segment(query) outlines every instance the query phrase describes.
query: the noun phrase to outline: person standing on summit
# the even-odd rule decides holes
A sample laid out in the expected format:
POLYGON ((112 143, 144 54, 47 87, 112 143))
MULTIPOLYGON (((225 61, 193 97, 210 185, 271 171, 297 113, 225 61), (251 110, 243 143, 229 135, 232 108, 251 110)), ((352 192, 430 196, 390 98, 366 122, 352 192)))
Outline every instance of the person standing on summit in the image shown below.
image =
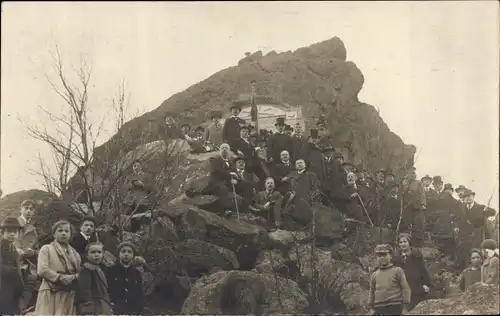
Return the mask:
MULTIPOLYGON (((272 158, 273 163, 277 163, 281 160, 280 158, 281 152, 285 150, 290 153, 293 153, 293 141, 292 137, 285 133, 285 117, 277 117, 275 125, 277 132, 269 137, 267 143, 269 156, 272 158)), ((297 158, 292 157, 292 161, 297 158)))
POLYGON ((240 126, 245 125, 245 120, 238 117, 241 111, 241 107, 238 103, 233 103, 230 108, 232 116, 226 119, 223 127, 222 136, 224 143, 231 144, 236 140, 240 138, 240 126))

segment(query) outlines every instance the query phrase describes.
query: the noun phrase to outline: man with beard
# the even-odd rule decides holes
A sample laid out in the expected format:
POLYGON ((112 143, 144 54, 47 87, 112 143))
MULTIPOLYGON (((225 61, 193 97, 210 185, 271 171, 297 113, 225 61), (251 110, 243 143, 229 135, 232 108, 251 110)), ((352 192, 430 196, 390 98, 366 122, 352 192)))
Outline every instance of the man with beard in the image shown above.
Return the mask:
POLYGON ((309 224, 312 219, 312 211, 311 206, 316 194, 318 190, 318 181, 316 175, 312 172, 306 170, 306 163, 303 159, 299 159, 295 163, 296 170, 290 173, 288 177, 290 180, 290 190, 285 199, 285 206, 283 212, 283 218, 284 224, 288 230, 295 230, 303 228, 309 224))
POLYGON ((241 106, 237 103, 233 103, 230 108, 232 116, 225 120, 223 128, 222 137, 224 142, 231 144, 235 140, 239 138, 240 134, 240 126, 245 125, 245 120, 238 117, 238 116, 241 111, 241 106))
POLYGON ((413 166, 407 169, 407 173, 403 181, 403 216, 402 229, 408 229, 411 231, 413 246, 420 249, 423 245, 424 239, 425 222, 426 200, 424 189, 422 183, 416 179, 416 170, 413 166))
POLYGON ((468 260, 468 255, 472 248, 479 248, 484 237, 489 238, 485 233, 486 233, 485 227, 487 218, 491 216, 495 216, 495 210, 475 202, 475 192, 468 190, 464 193, 465 204, 460 211, 458 221, 458 248, 461 249, 460 255, 462 255, 459 261, 462 267, 466 267, 468 260))
POLYGON ((273 176, 276 180, 277 184, 277 189, 280 193, 284 195, 285 193, 289 191, 290 184, 290 180, 288 177, 291 172, 295 170, 295 166, 290 159, 290 155, 288 151, 285 150, 280 153, 280 160, 274 167, 273 171, 273 176))
POLYGON ((212 144, 216 147, 220 146, 223 142, 223 137, 222 133, 223 127, 220 122, 222 118, 222 111, 212 110, 209 114, 209 119, 212 121, 210 125, 206 128, 204 138, 205 142, 211 143, 212 144))
POLYGON ((293 151, 292 137, 285 133, 285 117, 280 117, 276 119, 276 125, 277 133, 275 133, 269 137, 267 145, 268 149, 268 154, 272 159, 273 163, 277 163, 280 159, 280 153, 284 150, 288 151, 289 153, 293 151))
POLYGON ((281 209, 283 200, 283 196, 277 191, 275 191, 275 184, 273 178, 270 177, 265 180, 265 190, 259 192, 254 196, 252 204, 250 205, 250 209, 266 219, 267 219, 268 223, 273 223, 277 229, 281 226, 281 209))

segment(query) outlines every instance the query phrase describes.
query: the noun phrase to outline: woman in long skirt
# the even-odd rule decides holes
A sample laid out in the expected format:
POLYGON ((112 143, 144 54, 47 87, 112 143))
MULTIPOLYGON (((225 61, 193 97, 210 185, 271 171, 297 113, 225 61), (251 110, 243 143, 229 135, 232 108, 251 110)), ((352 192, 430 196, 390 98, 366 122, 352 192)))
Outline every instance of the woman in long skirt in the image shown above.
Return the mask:
POLYGON ((54 241, 51 243, 42 247, 39 252, 37 273, 42 279, 42 283, 39 289, 35 312, 36 315, 76 315, 75 302, 74 303, 77 277, 80 267, 81 259, 78 253, 68 244, 72 234, 70 222, 64 221, 59 221, 54 224, 52 231, 54 236, 54 241))

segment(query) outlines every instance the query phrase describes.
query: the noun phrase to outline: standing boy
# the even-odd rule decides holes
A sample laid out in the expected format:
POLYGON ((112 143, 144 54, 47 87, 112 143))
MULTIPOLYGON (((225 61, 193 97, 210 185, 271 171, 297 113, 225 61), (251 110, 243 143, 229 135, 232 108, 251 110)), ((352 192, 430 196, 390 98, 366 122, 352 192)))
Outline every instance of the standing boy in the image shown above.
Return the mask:
POLYGON ((404 271, 399 267, 394 266, 391 261, 393 252, 391 246, 387 244, 380 244, 375 247, 375 251, 378 261, 378 267, 371 276, 370 282, 369 303, 374 311, 373 315, 402 315, 407 311, 407 307, 410 302, 411 290, 407 282, 404 271))

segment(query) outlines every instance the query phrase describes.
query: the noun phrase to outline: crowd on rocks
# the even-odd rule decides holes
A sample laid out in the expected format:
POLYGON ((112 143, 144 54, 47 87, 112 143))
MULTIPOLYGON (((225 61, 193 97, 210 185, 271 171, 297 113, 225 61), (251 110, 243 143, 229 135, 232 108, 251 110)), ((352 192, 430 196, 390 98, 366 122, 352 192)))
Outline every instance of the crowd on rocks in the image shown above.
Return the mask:
MULTIPOLYGON (((462 185, 455 188, 438 176, 425 176, 418 181, 414 166, 407 167, 401 180, 390 168, 375 170, 374 174, 359 165, 355 166, 333 147, 328 137, 320 137, 318 129, 311 129, 306 137, 300 124, 287 125, 285 118, 277 117, 275 125, 277 132, 259 131, 238 117, 242 107, 235 103, 230 108, 232 115, 221 125, 222 112, 210 111, 211 124, 207 128, 197 127, 193 136, 187 124, 181 128, 184 139, 191 145, 192 153, 219 152, 209 159, 210 170, 207 183, 199 192, 186 191, 186 195, 193 196, 197 194, 216 196, 221 201, 220 214, 229 218, 250 212, 260 219, 260 225, 270 231, 281 230, 296 231, 309 229, 314 220, 313 204, 322 204, 343 213, 346 236, 363 226, 381 227, 392 232, 389 240, 379 235, 380 244, 375 248, 379 265, 371 277, 369 303, 375 314, 388 315, 411 309, 424 299, 432 286, 421 252, 426 236, 430 236, 441 252, 461 270, 460 286, 464 291, 474 283, 498 284, 498 247, 486 225, 488 219, 496 214, 494 209, 475 202, 475 193, 462 185), (455 191, 459 200, 452 195, 455 191)), ((145 260, 139 256, 135 244, 124 242, 118 246, 117 261, 111 264, 105 260, 106 249, 99 241, 95 232, 96 222, 95 218, 85 218, 81 223, 79 232, 73 232, 68 221, 59 221, 52 227, 53 241, 39 246, 36 229, 31 222, 35 205, 32 201, 23 201, 20 218, 6 217, 0 228, 2 235, 0 257, 0 298, 1 314, 18 314, 34 309, 34 313, 42 315, 65 314, 140 314, 144 307, 141 271, 146 267, 145 260)), ((145 212, 150 209, 150 197, 153 190, 153 177, 142 169, 141 161, 134 161, 132 174, 127 177, 127 195, 123 202, 126 216, 145 212)))
POLYGON ((17 218, 9 216, 5 218, 0 226, 1 235, 0 250, 0 315, 19 315, 31 312, 36 315, 100 315, 125 314, 142 315, 144 306, 143 295, 143 285, 141 272, 146 268, 146 262, 138 253, 136 246, 132 242, 124 241, 117 246, 117 262, 105 262, 105 250, 95 231, 96 219, 88 216, 82 220, 79 232, 72 231, 72 225, 66 220, 57 221, 52 228, 52 240, 41 245, 35 228, 31 222, 35 203, 29 199, 21 203, 21 216, 17 218))

